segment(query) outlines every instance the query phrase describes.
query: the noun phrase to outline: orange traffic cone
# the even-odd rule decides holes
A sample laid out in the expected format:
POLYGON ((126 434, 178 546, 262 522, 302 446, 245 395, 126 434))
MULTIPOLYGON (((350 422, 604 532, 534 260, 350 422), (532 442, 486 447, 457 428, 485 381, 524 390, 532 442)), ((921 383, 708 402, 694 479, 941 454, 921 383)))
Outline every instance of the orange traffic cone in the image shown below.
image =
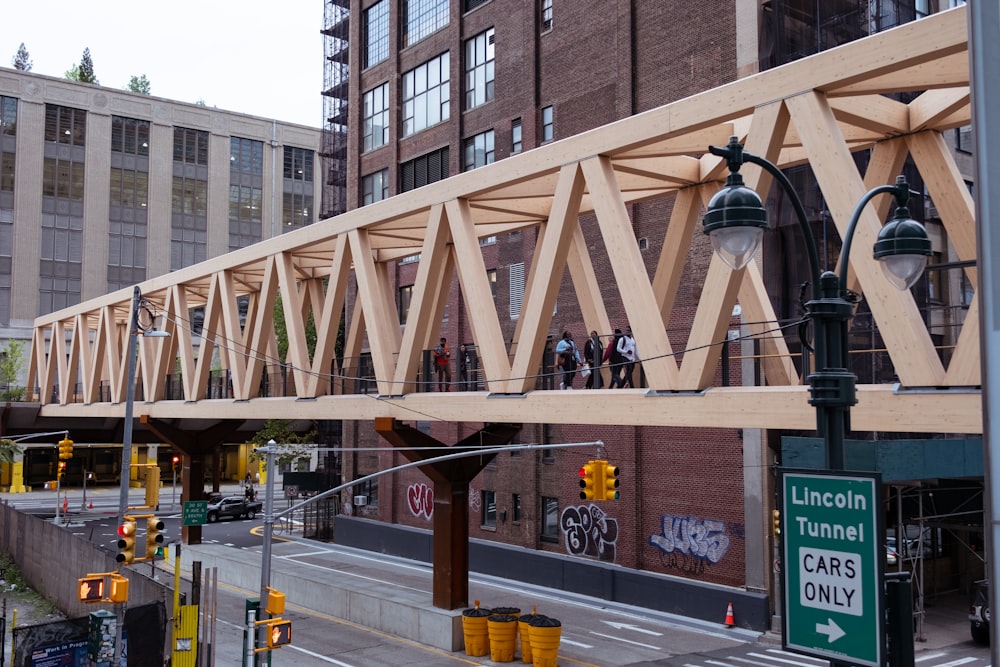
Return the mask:
POLYGON ((726 614, 725 621, 725 625, 728 627, 734 627, 735 623, 733 611, 733 606, 731 602, 729 602, 726 614))
POLYGON ((88 503, 88 509, 93 509, 93 505, 92 501, 88 503))

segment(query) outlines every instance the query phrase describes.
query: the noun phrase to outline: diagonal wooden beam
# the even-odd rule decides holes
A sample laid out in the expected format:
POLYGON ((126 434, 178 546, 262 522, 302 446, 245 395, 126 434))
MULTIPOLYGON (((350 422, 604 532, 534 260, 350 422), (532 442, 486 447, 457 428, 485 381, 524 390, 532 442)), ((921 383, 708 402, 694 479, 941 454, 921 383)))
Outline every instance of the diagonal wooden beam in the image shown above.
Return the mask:
POLYGON ((581 165, 592 200, 600 229, 624 308, 635 337, 645 373, 651 388, 655 390, 675 390, 680 388, 677 363, 662 319, 655 316, 659 309, 634 233, 627 209, 617 186, 610 160, 604 156, 584 160, 581 165))
POLYGON ((393 358, 398 350, 396 342, 399 328, 399 321, 393 310, 387 307, 387 297, 392 297, 382 290, 383 282, 376 265, 367 232, 362 229, 349 232, 349 238, 358 286, 358 299, 365 316, 366 328, 372 362, 379 393, 383 395, 391 395, 391 384, 390 379, 394 377, 395 365, 393 358))
MULTIPOLYGON (((320 382, 328 378, 336 353, 336 346, 345 304, 350 272, 350 250, 346 235, 341 234, 337 238, 329 275, 327 288, 319 316, 316 319, 317 340, 313 360, 312 373, 307 384, 306 396, 315 398, 320 392, 320 382)), ((337 368, 336 373, 341 373, 343 369, 337 368)))
MULTIPOLYGON (((855 233, 851 262, 901 381, 905 386, 937 386, 944 380, 944 371, 911 293, 899 292, 886 280, 870 254, 881 224, 871 206, 863 212, 855 233)), ((810 163, 838 229, 843 236, 856 203, 865 195, 865 187, 825 98, 820 93, 810 92, 786 100, 792 119, 811 158, 810 163)))

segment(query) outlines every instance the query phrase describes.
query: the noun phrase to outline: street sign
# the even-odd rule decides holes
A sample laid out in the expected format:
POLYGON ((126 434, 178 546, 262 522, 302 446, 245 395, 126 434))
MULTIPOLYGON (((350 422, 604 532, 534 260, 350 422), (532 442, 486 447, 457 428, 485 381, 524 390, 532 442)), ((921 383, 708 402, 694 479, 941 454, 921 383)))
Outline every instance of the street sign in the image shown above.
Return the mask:
POLYGON ((883 562, 880 479, 878 474, 790 470, 781 469, 784 592, 783 627, 783 648, 804 654, 874 667, 882 665, 884 649, 883 562))
POLYGON ((197 501, 187 501, 183 503, 183 526, 195 526, 204 525, 207 521, 207 510, 208 500, 199 500, 197 501))

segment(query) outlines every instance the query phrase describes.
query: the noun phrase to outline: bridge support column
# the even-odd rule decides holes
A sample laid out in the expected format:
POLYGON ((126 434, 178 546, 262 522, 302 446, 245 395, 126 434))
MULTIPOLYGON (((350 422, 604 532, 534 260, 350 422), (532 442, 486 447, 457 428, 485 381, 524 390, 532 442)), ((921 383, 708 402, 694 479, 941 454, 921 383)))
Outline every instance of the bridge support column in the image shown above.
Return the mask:
MULTIPOLYGON (((470 457, 423 465, 418 468, 432 480, 435 495, 433 524, 433 606, 450 610, 468 606, 469 537, 469 505, 468 498, 470 483, 495 455, 479 455, 470 450, 470 457)), ((416 462, 441 455, 440 450, 419 451, 423 448, 444 447, 443 443, 414 428, 400 424, 391 418, 377 418, 375 422, 375 431, 385 440, 395 447, 403 448, 401 454, 411 461, 416 462)), ((507 445, 521 429, 521 424, 486 424, 483 428, 455 444, 456 448, 482 447, 486 448, 507 445)))

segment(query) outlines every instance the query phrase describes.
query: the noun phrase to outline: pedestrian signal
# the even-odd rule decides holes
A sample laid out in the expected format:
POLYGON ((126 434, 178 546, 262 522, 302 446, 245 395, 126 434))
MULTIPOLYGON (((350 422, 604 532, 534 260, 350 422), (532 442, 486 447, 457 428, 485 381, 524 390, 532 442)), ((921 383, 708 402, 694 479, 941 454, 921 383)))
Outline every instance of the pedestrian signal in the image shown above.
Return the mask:
POLYGON ((97 577, 90 576, 78 579, 78 598, 80 602, 90 603, 101 602, 104 598, 104 589, 105 581, 102 576, 97 577))
POLYGON ((129 580, 123 576, 117 575, 113 575, 111 578, 111 583, 110 600, 115 603, 123 603, 128 601, 128 596, 129 580))
POLYGON ((268 648, 278 648, 291 643, 291 621, 282 619, 276 619, 268 623, 267 642, 268 648))

